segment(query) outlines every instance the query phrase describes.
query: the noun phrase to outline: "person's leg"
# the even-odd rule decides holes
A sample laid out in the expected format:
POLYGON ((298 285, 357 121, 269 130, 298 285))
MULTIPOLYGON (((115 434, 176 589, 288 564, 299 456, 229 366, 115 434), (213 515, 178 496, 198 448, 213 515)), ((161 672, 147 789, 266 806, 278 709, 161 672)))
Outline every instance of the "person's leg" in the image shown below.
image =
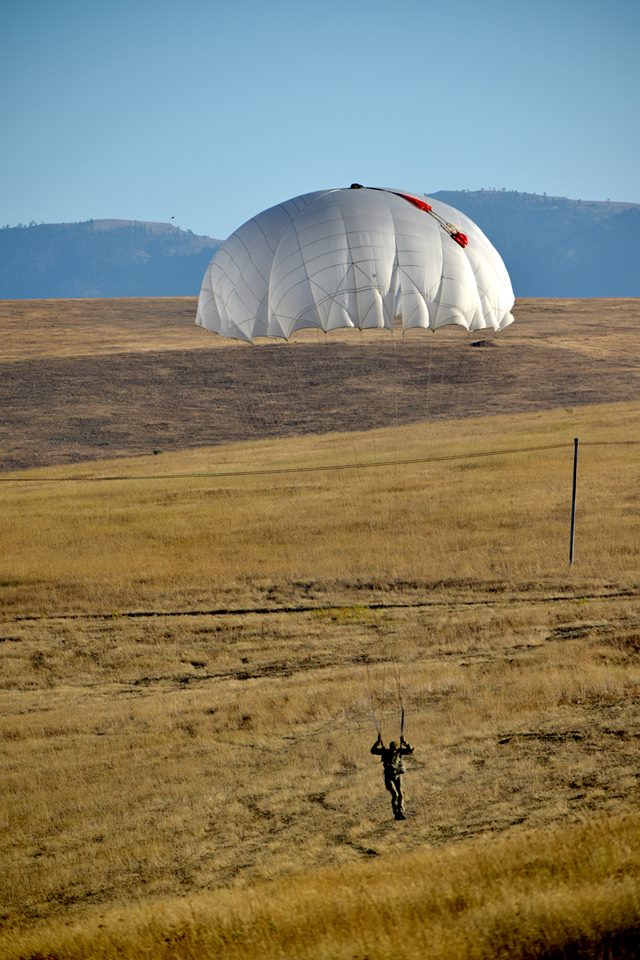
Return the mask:
POLYGON ((385 779, 385 785, 391 796, 392 810, 395 818, 399 820, 399 811, 400 795, 398 790, 397 779, 389 777, 385 779))
POLYGON ((406 819, 404 796, 401 776, 398 777, 395 784, 397 800, 396 801, 396 808, 395 813, 396 819, 406 819))

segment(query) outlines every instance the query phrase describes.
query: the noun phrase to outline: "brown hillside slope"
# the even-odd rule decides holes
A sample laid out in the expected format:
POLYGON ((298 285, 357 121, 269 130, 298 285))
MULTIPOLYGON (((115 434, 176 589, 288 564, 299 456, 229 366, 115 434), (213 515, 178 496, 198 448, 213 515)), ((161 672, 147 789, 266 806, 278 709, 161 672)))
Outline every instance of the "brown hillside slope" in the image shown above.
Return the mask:
POLYGON ((305 331, 293 344, 229 345, 194 325, 195 298, 123 300, 21 301, 0 303, 1 360, 0 365, 0 470, 6 470, 196 447, 258 437, 359 430, 427 420, 636 399, 640 392, 640 300, 523 300, 515 306, 516 323, 487 346, 471 348, 476 340, 453 330, 431 333, 319 335, 305 331))

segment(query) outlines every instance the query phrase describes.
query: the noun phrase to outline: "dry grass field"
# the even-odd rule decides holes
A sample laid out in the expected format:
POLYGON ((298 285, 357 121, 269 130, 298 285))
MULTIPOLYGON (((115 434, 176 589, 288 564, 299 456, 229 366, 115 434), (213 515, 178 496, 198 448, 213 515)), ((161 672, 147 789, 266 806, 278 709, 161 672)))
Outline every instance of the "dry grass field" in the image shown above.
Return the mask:
POLYGON ((640 300, 551 301, 531 300, 516 303, 517 322, 479 349, 469 345, 479 340, 453 331, 396 333, 298 334, 292 344, 229 345, 194 324, 196 300, 185 298, 173 300, 27 301, 0 303, 2 354, 0 365, 0 471, 108 457, 151 454, 153 450, 174 451, 248 439, 316 433, 362 431, 411 423, 636 399, 640 380, 640 300))
MULTIPOLYGON (((188 356, 211 366, 225 353, 243 358, 287 348, 220 348, 188 326, 184 349, 176 350, 175 329, 190 322, 188 301, 165 301, 156 338, 151 303, 102 302, 94 315, 112 326, 100 349, 87 354, 93 305, 75 305, 74 333, 50 305, 4 305, 5 317, 33 310, 37 327, 46 311, 61 331, 59 356, 40 330, 22 356, 17 335, 5 365, 24 401, 9 409, 19 432, 0 478, 0 721, 4 744, 0 764, 0 957, 40 959, 161 957, 434 958, 633 957, 640 929, 640 840, 638 746, 640 729, 640 445, 639 356, 637 302, 528 302, 496 347, 432 339, 430 373, 418 377, 422 343, 387 347, 378 377, 385 412, 369 413, 366 391, 356 404, 330 362, 320 378, 335 406, 323 428, 310 405, 302 422, 262 430, 255 412, 245 414, 246 436, 206 446, 205 399, 194 400, 192 425, 182 426, 175 399, 188 356), (399 734, 399 690, 415 754, 407 761, 408 821, 394 822, 378 762, 369 752, 380 719, 386 738, 399 734), (148 456, 136 357, 149 383, 162 366, 169 437, 162 455, 148 456), (93 427, 107 422, 132 407, 113 460, 100 459, 81 431, 55 441, 82 401, 93 427), (581 437, 576 563, 566 564, 573 437, 581 437), (53 369, 78 392, 51 400, 53 369), (114 399, 98 403, 99 388, 111 375, 114 399), (426 404, 401 404, 417 385, 426 404), (457 375, 441 362, 446 351, 457 375)), ((308 379, 314 350, 331 359, 338 346, 309 340, 294 344, 296 377, 308 379)), ((234 437, 231 407, 218 380, 204 395, 234 437)), ((366 344, 358 378, 373 363, 366 344)), ((261 396, 276 400, 273 378, 261 396)))

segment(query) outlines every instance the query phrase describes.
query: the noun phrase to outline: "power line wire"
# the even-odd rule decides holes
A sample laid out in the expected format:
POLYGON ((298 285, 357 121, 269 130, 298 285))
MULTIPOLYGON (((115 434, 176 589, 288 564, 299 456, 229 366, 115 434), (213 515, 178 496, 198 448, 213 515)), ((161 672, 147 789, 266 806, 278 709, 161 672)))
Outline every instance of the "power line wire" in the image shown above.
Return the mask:
MULTIPOLYGON (((174 474, 132 475, 114 475, 100 476, 88 475, 53 477, 0 477, 0 483, 60 483, 150 481, 156 480, 211 479, 222 479, 311 473, 361 469, 377 469, 392 466, 449 462, 487 457, 517 455, 542 451, 572 448, 573 441, 553 444, 540 445, 518 448, 511 448, 427 457, 406 458, 377 461, 363 461, 309 466, 264 468, 253 470, 212 471, 174 474)), ((610 441, 581 441, 581 446, 625 446, 640 445, 640 440, 610 441)))

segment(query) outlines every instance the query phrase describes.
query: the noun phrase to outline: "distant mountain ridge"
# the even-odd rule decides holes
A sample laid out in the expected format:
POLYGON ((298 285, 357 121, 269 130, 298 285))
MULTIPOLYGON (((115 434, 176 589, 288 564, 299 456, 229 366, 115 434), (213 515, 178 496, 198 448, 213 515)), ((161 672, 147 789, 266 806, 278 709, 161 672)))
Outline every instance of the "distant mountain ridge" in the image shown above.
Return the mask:
POLYGON ((162 296, 192 295, 198 292, 202 274, 221 241, 182 230, 170 224, 112 219, 56 224, 35 224, 0 229, 0 297, 5 299, 162 296))
MULTIPOLYGON (((498 249, 509 271, 516 297, 640 297, 640 204, 604 201, 586 201, 504 190, 442 191, 428 194, 451 205, 472 218, 498 249)), ((221 241, 177 228, 171 224, 112 219, 66 224, 34 224, 0 229, 0 299, 15 299, 76 297, 197 296, 206 266, 221 241)))

